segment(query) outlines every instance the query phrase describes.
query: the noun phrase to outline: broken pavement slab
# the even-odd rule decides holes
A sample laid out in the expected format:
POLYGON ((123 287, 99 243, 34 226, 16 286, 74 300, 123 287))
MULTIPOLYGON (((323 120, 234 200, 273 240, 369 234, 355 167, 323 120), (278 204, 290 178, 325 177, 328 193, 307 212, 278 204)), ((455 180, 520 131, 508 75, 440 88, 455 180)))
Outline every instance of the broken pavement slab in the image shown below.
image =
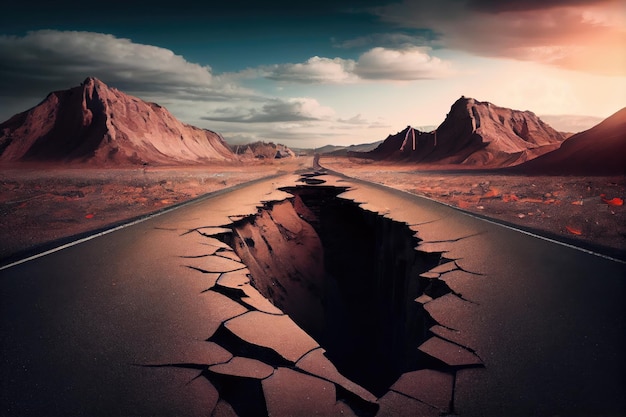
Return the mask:
POLYGON ((482 366, 483 364, 482 360, 464 347, 455 344, 436 337, 432 337, 423 343, 418 347, 419 350, 431 356, 440 360, 446 364, 453 367, 461 367, 482 366))
POLYGON ((456 329, 460 329, 464 327, 464 323, 477 312, 477 305, 464 300, 453 294, 449 293, 435 299, 424 306, 426 310, 436 322, 449 328, 456 329))
POLYGON ((426 294, 423 294, 421 295, 415 299, 416 302, 421 304, 425 304, 433 300, 434 299, 430 296, 426 294))
POLYGON ((284 315, 282 311, 271 303, 271 301, 264 297, 250 284, 249 269, 243 269, 220 275, 211 289, 214 291, 227 294, 233 300, 238 302, 251 310, 257 310, 268 314, 279 315, 284 315))
POLYGON ((413 417, 417 416, 424 417, 437 417, 441 416, 441 411, 438 409, 425 403, 400 393, 393 391, 388 391, 383 397, 379 399, 380 411, 375 415, 378 417, 413 417))
POLYGON ((328 416, 337 415, 335 385, 330 382, 286 368, 281 367, 276 370, 272 376, 262 381, 263 388, 267 405, 267 416, 281 416, 312 415, 328 416))
POLYGON ((212 414, 211 412, 211 417, 239 417, 235 411, 230 404, 225 401, 220 399, 214 408, 212 414))
POLYGON ((308 353, 296 363, 296 367, 309 373, 332 382, 340 386, 358 396, 364 400, 372 403, 376 403, 376 397, 368 391, 340 374, 333 363, 324 355, 324 349, 318 348, 308 353))
POLYGON ((467 300, 475 302, 479 302, 481 299, 481 288, 489 284, 489 278, 481 275, 472 274, 461 270, 454 270, 449 272, 442 274, 439 279, 445 282, 452 291, 467 300))
POLYGON ((212 237, 224 234, 227 234, 232 233, 232 230, 228 228, 222 227, 202 227, 200 228, 194 229, 192 230, 197 232, 201 235, 207 237, 212 237))
POLYGON ((246 378, 259 379, 259 380, 264 379, 272 375, 274 371, 274 368, 260 361, 253 359, 242 357, 234 357, 227 362, 218 364, 208 367, 208 371, 210 372, 246 378))
POLYGON ((436 267, 429 270, 429 272, 434 273, 443 274, 454 270, 458 268, 457 264, 453 261, 448 261, 446 262, 441 264, 436 267))
POLYGON ((246 265, 240 262, 217 255, 212 255, 206 257, 185 259, 185 265, 191 268, 193 268, 206 273, 225 273, 245 269, 246 265))
POLYGON ((241 259, 233 251, 229 250, 220 250, 214 254, 218 256, 233 260, 233 261, 240 262, 241 264, 241 259))
POLYGON ((314 349, 319 347, 318 343, 301 329, 286 315, 281 316, 273 315, 257 311, 251 311, 242 315, 229 320, 224 323, 225 328, 241 339, 251 344, 264 347, 271 349, 290 362, 295 363, 307 353, 314 349))
POLYGON ((222 286, 230 288, 236 288, 241 287, 250 282, 249 271, 247 268, 234 271, 223 273, 218 277, 217 284, 222 286))
POLYGON ((251 285, 248 283, 243 286, 242 289, 245 295, 245 296, 241 298, 241 301, 252 309, 254 309, 264 313, 275 315, 284 315, 284 312, 277 307, 261 294, 251 285))
POLYGON ((404 374, 391 386, 391 390, 398 392, 437 408, 443 412, 450 412, 451 401, 453 392, 454 376, 450 374, 431 369, 424 369, 416 371, 410 372, 404 374))
POLYGON ((451 329, 440 325, 434 325, 428 330, 433 334, 444 340, 449 341, 460 346, 465 347, 471 346, 476 344, 476 342, 468 333, 468 332, 451 329))

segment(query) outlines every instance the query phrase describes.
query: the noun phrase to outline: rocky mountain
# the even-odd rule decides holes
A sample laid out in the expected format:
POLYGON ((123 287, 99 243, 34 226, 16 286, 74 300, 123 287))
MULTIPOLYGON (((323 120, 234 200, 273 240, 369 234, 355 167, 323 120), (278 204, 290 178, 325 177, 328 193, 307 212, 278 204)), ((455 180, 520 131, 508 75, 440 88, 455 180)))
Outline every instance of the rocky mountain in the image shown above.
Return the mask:
POLYGON ((585 131, 572 136, 564 142, 560 148, 514 168, 528 174, 567 175, 626 175, 626 108, 623 108, 597 125, 585 131))
POLYGON ((110 87, 95 78, 87 78, 80 86, 51 93, 38 105, 0 124, 0 162, 34 161, 47 162, 84 162, 98 164, 127 165, 132 164, 155 164, 159 165, 204 163, 210 161, 235 159, 234 155, 219 134, 182 123, 164 108, 154 103, 149 103, 110 87))
POLYGON ((353 153, 359 153, 368 152, 379 146, 384 141, 380 140, 375 142, 349 145, 327 145, 317 148, 297 149, 293 149, 300 154, 309 155, 319 154, 324 155, 345 156, 353 153))
POLYGON ((281 144, 276 144, 272 142, 266 142, 259 141, 243 145, 236 145, 232 146, 236 154, 244 157, 262 159, 277 159, 294 157, 296 156, 295 152, 286 146, 281 144))
POLYGON ((460 97, 452 106, 444 122, 431 132, 424 132, 408 127, 395 135, 391 135, 376 149, 368 153, 368 157, 378 159, 443 164, 459 164, 483 167, 499 167, 516 165, 558 148, 565 139, 564 135, 543 122, 532 112, 515 110, 499 107, 487 102, 481 102, 471 98, 460 97))

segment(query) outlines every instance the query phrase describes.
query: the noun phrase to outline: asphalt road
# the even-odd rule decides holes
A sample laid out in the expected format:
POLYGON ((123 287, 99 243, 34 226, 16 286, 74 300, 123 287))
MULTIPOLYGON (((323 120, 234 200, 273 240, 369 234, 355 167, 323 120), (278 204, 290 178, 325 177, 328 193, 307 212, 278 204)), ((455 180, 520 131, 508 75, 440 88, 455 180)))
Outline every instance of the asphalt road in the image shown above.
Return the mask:
POLYGON ((200 372, 192 369, 150 368, 138 365, 193 362, 193 356, 212 354, 198 351, 230 312, 241 314, 239 307, 224 300, 218 293, 201 293, 211 286, 212 274, 200 274, 187 267, 194 260, 180 257, 196 255, 204 245, 197 233, 181 235, 190 229, 231 223, 228 215, 255 213, 257 203, 275 191, 275 178, 224 194, 220 194, 136 224, 0 271, 0 414, 14 416, 37 415, 145 416, 152 415, 203 415, 215 405, 216 390, 200 379, 191 382, 200 372))
POLYGON ((454 390, 454 412, 462 416, 601 416, 626 414, 624 395, 626 384, 624 301, 626 294, 626 268, 625 264, 461 213, 457 210, 432 201, 381 186, 353 180, 358 187, 344 196, 358 201, 368 201, 363 206, 409 224, 423 241, 417 250, 444 251, 444 256, 455 261, 462 270, 440 276, 464 299, 447 295, 424 306, 445 327, 439 329, 441 337, 469 348, 482 359, 485 369, 462 369, 457 372, 454 390))
MULTIPOLYGON (((202 246, 198 233, 184 233, 192 229, 227 225, 233 216, 252 214, 260 202, 285 197, 275 187, 292 184, 297 177, 288 175, 199 201, 153 218, 0 271, 0 394, 2 415, 101 415, 206 415, 219 401, 216 389, 193 368, 144 366, 150 364, 199 363, 199 357, 215 355, 216 350, 207 350, 204 343, 224 320, 242 314, 241 307, 218 293, 206 292, 219 274, 203 273, 187 267, 202 246)), ((624 415, 625 361, 624 305, 626 269, 624 264, 512 230, 465 214, 435 202, 360 181, 334 177, 334 183, 353 186, 343 197, 363 203, 364 208, 410 224, 422 241, 417 250, 441 251, 474 279, 449 280, 462 299, 437 298, 428 309, 443 326, 442 336, 477 353, 485 368, 458 369, 454 389, 454 412, 461 416, 544 415, 624 415)))

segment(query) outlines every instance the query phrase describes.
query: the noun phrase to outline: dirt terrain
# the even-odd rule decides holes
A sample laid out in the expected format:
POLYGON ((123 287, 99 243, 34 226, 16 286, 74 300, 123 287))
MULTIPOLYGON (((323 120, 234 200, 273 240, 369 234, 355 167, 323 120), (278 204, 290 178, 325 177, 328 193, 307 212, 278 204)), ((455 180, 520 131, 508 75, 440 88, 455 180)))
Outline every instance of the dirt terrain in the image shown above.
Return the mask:
MULTIPOLYGON (((17 254, 40 249, 43 245, 148 214, 214 191, 280 172, 292 172, 297 169, 311 166, 311 158, 292 158, 272 161, 250 161, 245 165, 224 163, 207 166, 116 169, 80 168, 48 169, 44 166, 3 167, 0 173, 0 262, 5 263, 17 254)), ((479 171, 417 171, 414 165, 394 165, 340 157, 323 156, 321 160, 322 165, 345 174, 431 198, 474 213, 531 229, 620 258, 626 258, 626 208, 622 205, 626 194, 624 177, 533 177, 517 175, 497 175, 479 171)))
POLYGON ((458 171, 435 169, 417 170, 414 164, 381 163, 368 160, 322 156, 321 163, 324 167, 341 172, 349 176, 382 184, 436 200, 479 215, 493 218, 528 229, 538 231, 543 234, 626 260, 626 208, 623 204, 626 194, 626 179, 622 176, 536 176, 495 174, 491 172, 470 170, 458 171))
POLYGON ((77 166, 61 169, 43 165, 33 165, 17 164, 13 166, 4 165, 0 171, 0 265, 16 254, 37 250, 44 244, 102 228, 151 213, 214 191, 282 172, 293 172, 306 164, 306 159, 284 159, 269 161, 248 161, 245 165, 240 163, 214 163, 208 166, 129 168, 98 168, 77 166))

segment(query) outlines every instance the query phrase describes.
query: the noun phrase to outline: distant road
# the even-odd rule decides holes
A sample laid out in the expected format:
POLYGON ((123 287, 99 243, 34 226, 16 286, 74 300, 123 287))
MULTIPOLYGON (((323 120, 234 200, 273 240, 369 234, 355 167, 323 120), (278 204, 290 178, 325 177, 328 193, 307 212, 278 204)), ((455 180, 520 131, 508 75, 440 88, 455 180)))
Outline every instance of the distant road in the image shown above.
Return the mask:
MULTIPOLYGON (((147 364, 200 363, 207 359, 206 340, 224 319, 241 314, 240 307, 215 292, 204 292, 217 277, 187 267, 207 251, 199 234, 188 230, 229 224, 231 217, 252 214, 260 202, 282 197, 276 187, 296 184, 297 175, 286 175, 204 198, 161 215, 14 266, 0 270, 0 414, 20 416, 113 415, 204 415, 216 405, 216 390, 193 368, 139 366, 147 364)), ((418 250, 442 251, 473 279, 454 283, 466 301, 436 299, 432 314, 441 314, 452 338, 477 352, 486 368, 458 370, 455 386, 454 411, 461 416, 544 415, 624 415, 625 344, 624 303, 626 271, 624 264, 556 244, 478 219, 435 202, 366 182, 328 176, 328 181, 351 187, 344 197, 364 203, 366 209, 383 213, 414 228, 422 242, 418 250)))

